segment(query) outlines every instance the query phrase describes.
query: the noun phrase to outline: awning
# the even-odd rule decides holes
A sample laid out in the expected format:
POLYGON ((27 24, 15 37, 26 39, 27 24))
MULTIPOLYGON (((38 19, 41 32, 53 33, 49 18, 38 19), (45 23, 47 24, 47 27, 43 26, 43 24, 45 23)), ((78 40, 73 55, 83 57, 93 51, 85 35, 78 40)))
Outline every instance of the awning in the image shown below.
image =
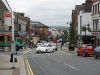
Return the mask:
POLYGON ((0 34, 0 36, 12 36, 12 34, 0 34))

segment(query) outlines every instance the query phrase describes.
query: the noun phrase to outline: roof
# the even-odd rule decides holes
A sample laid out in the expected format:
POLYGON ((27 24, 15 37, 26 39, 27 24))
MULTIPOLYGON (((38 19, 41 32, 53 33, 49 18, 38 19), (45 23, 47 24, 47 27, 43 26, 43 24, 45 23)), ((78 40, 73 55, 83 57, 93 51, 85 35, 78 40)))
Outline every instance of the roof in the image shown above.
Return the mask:
POLYGON ((84 5, 76 5, 75 8, 77 11, 80 11, 84 9, 84 5))
POLYGON ((23 21, 27 21, 27 17, 24 16, 24 13, 14 12, 15 19, 16 21, 18 16, 18 20, 19 19, 23 21))
POLYGON ((0 34, 0 36, 12 36, 12 34, 0 34))
MULTIPOLYGON (((79 11, 84 10, 86 12, 92 12, 92 7, 93 1, 91 0, 86 0, 85 3, 80 4, 82 5, 77 5, 75 6, 75 10, 81 12, 79 11)), ((73 10, 73 12, 74 12, 74 11, 73 10)), ((99 0, 99 1, 100 1, 100 0, 99 0)))

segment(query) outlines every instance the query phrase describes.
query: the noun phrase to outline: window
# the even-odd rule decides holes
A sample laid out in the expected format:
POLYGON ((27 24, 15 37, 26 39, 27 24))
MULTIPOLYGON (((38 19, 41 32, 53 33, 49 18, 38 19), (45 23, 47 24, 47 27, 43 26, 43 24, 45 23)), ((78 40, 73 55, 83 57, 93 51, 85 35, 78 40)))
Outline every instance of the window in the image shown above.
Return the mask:
POLYGON ((92 8, 93 8, 92 11, 94 15, 94 4, 92 8))
POLYGON ((97 3, 95 6, 95 15, 97 12, 97 3))
POLYGON ((98 30, 98 22, 99 22, 97 18, 95 21, 95 26, 97 32, 98 30))
POLYGON ((93 31, 98 31, 99 29, 98 30, 99 26, 99 21, 100 20, 96 19, 94 20, 93 21, 93 31))
POLYGON ((12 30, 12 26, 9 26, 9 31, 11 31, 12 30))
POLYGON ((93 31, 95 31, 94 24, 94 19, 93 22, 93 31))
POLYGON ((99 2, 98 4, 98 14, 99 12, 99 2))
POLYGON ((19 24, 18 29, 20 32, 21 30, 21 24, 19 24))

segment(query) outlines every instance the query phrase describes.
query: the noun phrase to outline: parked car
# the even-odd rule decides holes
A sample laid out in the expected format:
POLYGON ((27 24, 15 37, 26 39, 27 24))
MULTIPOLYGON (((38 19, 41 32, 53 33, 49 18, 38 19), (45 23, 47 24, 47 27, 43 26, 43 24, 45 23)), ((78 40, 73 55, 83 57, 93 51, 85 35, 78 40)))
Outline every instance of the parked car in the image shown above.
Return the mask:
POLYGON ((78 48, 77 53, 78 56, 85 56, 83 57, 87 56, 95 54, 94 53, 94 49, 92 45, 88 44, 84 44, 84 45, 81 46, 83 47, 78 48))
POLYGON ((56 52, 57 50, 57 44, 52 42, 47 42, 49 43, 43 43, 46 45, 52 45, 53 48, 56 52))
POLYGON ((37 43, 36 47, 39 47, 44 44, 42 43, 37 43))
POLYGON ((57 48, 57 44, 55 43, 50 43, 50 45, 52 45, 55 51, 59 50, 57 48))
POLYGON ((46 52, 44 53, 49 52, 54 52, 54 49, 52 45, 46 45, 44 44, 36 48, 36 53, 41 53, 44 52, 42 53, 46 52))
POLYGON ((94 57, 96 60, 99 56, 100 58, 100 46, 97 46, 94 50, 94 57))
POLYGON ((44 44, 48 42, 46 41, 39 41, 36 45, 36 47, 39 47, 44 44))

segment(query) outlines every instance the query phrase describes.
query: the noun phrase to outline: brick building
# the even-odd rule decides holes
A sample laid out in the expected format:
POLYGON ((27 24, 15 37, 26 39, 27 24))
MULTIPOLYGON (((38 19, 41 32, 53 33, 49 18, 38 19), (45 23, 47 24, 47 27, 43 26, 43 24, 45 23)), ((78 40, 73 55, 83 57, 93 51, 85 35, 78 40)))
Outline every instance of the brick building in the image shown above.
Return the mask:
POLYGON ((39 39, 42 40, 46 40, 48 38, 48 34, 49 28, 48 30, 49 27, 48 26, 43 24, 44 23, 38 22, 30 22, 30 27, 32 36, 35 37, 37 36, 38 38, 39 36, 38 41, 39 39))

